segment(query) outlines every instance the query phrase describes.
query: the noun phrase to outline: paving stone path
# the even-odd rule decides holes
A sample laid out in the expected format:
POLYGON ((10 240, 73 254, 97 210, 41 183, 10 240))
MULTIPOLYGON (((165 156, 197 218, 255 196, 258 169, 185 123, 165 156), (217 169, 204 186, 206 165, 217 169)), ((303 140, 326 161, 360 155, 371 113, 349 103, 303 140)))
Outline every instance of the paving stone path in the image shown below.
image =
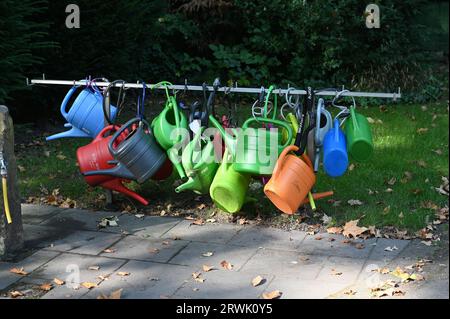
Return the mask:
POLYGON ((354 240, 349 243, 340 235, 320 234, 321 239, 299 231, 284 231, 277 229, 248 225, 241 226, 226 224, 191 225, 191 221, 169 217, 149 217, 139 218, 131 214, 104 212, 96 212, 31 205, 22 205, 27 252, 12 261, 0 262, 0 298, 8 298, 11 291, 31 292, 39 285, 52 282, 56 278, 63 280, 67 283, 60 286, 53 284, 53 290, 37 293, 40 298, 96 298, 101 294, 107 295, 122 288, 122 298, 225 298, 229 299, 260 298, 263 293, 278 290, 282 292, 282 298, 371 298, 370 288, 394 277, 377 273, 374 269, 404 267, 424 258, 434 261, 424 266, 425 280, 400 285, 405 295, 390 298, 449 298, 448 265, 448 253, 436 256, 436 247, 428 247, 417 240, 408 241, 384 239, 354 240), (117 215, 119 227, 97 228, 101 218, 117 215), (76 289, 70 285, 79 282, 95 283, 97 287, 89 289, 82 286, 76 289), (259 286, 253 287, 251 282, 258 275, 265 279, 259 286), (19 275, 9 272, 12 268, 23 268, 27 275, 19 275), (223 260, 233 264, 232 271, 220 267, 223 260), (202 282, 192 277, 193 272, 201 272, 202 282), (214 270, 206 272, 201 269, 203 265, 213 266, 214 270), (396 247, 391 251, 385 251, 386 247, 396 247))

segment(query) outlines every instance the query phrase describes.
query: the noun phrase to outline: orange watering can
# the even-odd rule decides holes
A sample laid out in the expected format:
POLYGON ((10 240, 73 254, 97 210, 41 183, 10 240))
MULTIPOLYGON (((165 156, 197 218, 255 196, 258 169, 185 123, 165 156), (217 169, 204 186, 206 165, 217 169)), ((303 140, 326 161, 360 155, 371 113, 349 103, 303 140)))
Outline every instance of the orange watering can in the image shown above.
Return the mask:
MULTIPOLYGON (((283 150, 275 166, 273 174, 271 178, 264 188, 264 192, 274 205, 283 212, 287 214, 294 214, 302 204, 309 202, 306 198, 316 181, 316 177, 313 170, 311 161, 305 153, 302 154, 301 158, 289 153, 299 151, 298 147, 294 145, 290 145, 283 150)), ((311 198, 317 199, 332 195, 332 192, 314 194, 311 198)))

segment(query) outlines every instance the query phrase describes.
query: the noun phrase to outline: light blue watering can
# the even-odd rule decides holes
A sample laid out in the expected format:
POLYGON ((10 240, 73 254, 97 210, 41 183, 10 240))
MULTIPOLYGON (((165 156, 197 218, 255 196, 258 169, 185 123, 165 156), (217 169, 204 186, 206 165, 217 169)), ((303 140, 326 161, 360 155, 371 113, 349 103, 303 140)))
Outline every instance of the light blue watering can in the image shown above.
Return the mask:
MULTIPOLYGON (((66 111, 68 102, 79 86, 74 86, 69 91, 65 97, 61 105, 61 113, 67 122, 64 126, 70 128, 70 130, 50 136, 45 139, 48 141, 63 138, 95 138, 105 126, 104 120, 103 101, 103 95, 97 90, 91 87, 88 87, 82 90, 73 103, 69 111, 66 111)), ((113 122, 117 115, 117 107, 110 105, 110 118, 113 122)))

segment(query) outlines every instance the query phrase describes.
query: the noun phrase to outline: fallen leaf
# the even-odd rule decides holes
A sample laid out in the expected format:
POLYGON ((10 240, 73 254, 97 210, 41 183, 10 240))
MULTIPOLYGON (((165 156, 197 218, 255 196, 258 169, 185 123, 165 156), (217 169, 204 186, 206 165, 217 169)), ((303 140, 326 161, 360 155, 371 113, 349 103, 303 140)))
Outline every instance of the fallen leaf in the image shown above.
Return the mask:
POLYGON ((24 269, 23 267, 19 268, 13 268, 9 271, 12 273, 20 275, 25 276, 28 274, 24 269))
POLYGON ((341 234, 343 232, 343 228, 341 227, 329 227, 331 228, 327 228, 327 232, 330 234, 341 234))
POLYGON ((97 287, 97 284, 96 283, 88 282, 84 282, 80 284, 82 285, 80 286, 86 287, 84 288, 91 289, 97 287))
POLYGON ((415 131, 419 134, 423 134, 427 132, 428 132, 429 129, 427 128, 420 128, 415 131))
POLYGON ((376 269, 377 272, 381 274, 389 274, 390 272, 389 268, 383 267, 385 268, 382 268, 376 269))
POLYGON ((329 225, 332 221, 332 217, 328 216, 329 215, 324 214, 321 219, 324 225, 329 225))
POLYGON ((432 242, 430 241, 421 241, 421 243, 427 246, 431 246, 432 244, 432 242))
POLYGON ((207 218, 206 223, 215 223, 218 221, 216 219, 212 218, 208 219, 207 218))
POLYGON ((203 210, 206 206, 205 204, 201 204, 197 207, 199 210, 203 210))
POLYGON ((282 294, 283 293, 278 290, 275 290, 275 291, 264 293, 262 295, 263 299, 275 299, 280 298, 282 294))
POLYGON ((57 278, 53 278, 55 279, 53 281, 56 285, 61 286, 65 284, 65 281, 62 280, 57 278))
POLYGON ((264 279, 264 278, 260 276, 256 276, 258 277, 253 278, 252 282, 251 282, 253 287, 256 287, 263 283, 264 279))
POLYGON ((119 290, 113 292, 108 296, 106 296, 102 294, 101 295, 96 298, 98 299, 117 299, 115 300, 121 299, 121 297, 123 289, 119 289, 119 290))
POLYGON ((209 257, 213 256, 214 253, 212 252, 206 252, 201 255, 204 257, 209 257))
POLYGON ((359 206, 363 205, 363 202, 359 201, 361 200, 349 199, 347 203, 351 206, 359 206))
POLYGON ((60 160, 65 160, 66 158, 67 157, 61 154, 57 154, 59 155, 56 155, 56 159, 57 158, 60 160))
POLYGON ((40 291, 41 290, 46 291, 51 291, 49 290, 53 289, 53 285, 50 283, 46 283, 39 286, 40 291))
POLYGON ((241 219, 238 219, 237 223, 240 225, 244 225, 249 223, 247 219, 243 218, 239 218, 241 219))
POLYGON ((426 162, 422 160, 418 160, 416 163, 421 167, 423 168, 427 167, 427 166, 426 162))
POLYGON ((191 225, 194 225, 201 226, 205 224, 205 221, 201 218, 199 219, 198 219, 191 223, 191 225))
POLYGON ((355 166, 353 163, 349 165, 348 169, 349 171, 353 171, 355 167, 355 166))
POLYGON ((334 270, 336 269, 332 269, 331 271, 331 275, 338 276, 342 275, 344 273, 334 270))
POLYGON ((102 252, 107 253, 114 253, 117 251, 114 249, 106 249, 102 252))
POLYGON ((391 246, 393 247, 389 246, 385 248, 384 251, 392 252, 396 250, 397 250, 399 249, 395 246, 391 246))
POLYGON ((18 291, 12 291, 8 294, 10 294, 11 298, 16 298, 24 296, 24 294, 22 292, 18 291))
POLYGON ((393 189, 392 188, 388 188, 384 191, 387 193, 392 193, 393 191, 393 189))
POLYGON ((17 167, 20 173, 21 172, 25 172, 26 171, 25 167, 24 167, 20 165, 17 166, 17 167))
POLYGON ((100 269, 100 266, 99 266, 93 265, 95 266, 90 266, 89 265, 88 270, 97 271, 100 269))
POLYGON ((355 248, 360 249, 364 249, 365 247, 365 245, 361 243, 359 243, 355 245, 355 248))
POLYGON ((150 248, 149 251, 149 253, 154 254, 160 253, 159 252, 160 250, 156 248, 150 248))
POLYGON ((171 244, 170 243, 169 241, 163 241, 162 244, 163 245, 167 246, 171 244))
POLYGON ((122 272, 117 272, 117 275, 119 276, 126 277, 124 276, 128 276, 131 274, 128 272, 120 271, 122 272))
POLYGON ((316 236, 315 239, 316 240, 322 240, 323 238, 323 237, 319 235, 320 236, 316 236))
POLYGON ((223 260, 220 264, 224 269, 231 270, 233 269, 233 265, 225 260, 223 260))
POLYGON ((368 230, 369 229, 365 227, 361 227, 357 226, 359 220, 353 220, 348 222, 344 225, 343 234, 346 237, 351 237, 355 238, 368 230))
POLYGON ((206 280, 203 278, 198 277, 200 278, 195 278, 195 281, 202 283, 206 280))
POLYGON ((202 268, 204 272, 208 272, 214 270, 215 268, 213 266, 203 265, 202 268))
POLYGON ((387 181, 387 184, 392 186, 395 185, 395 184, 397 180, 395 177, 393 177, 387 181))
POLYGON ((352 296, 356 294, 357 292, 350 289, 350 290, 345 291, 344 293, 345 295, 349 295, 352 296))
POLYGON ((145 216, 145 214, 136 214, 135 217, 139 219, 143 219, 145 216))
POLYGON ((199 272, 196 272, 192 273, 193 280, 194 279, 196 279, 200 277, 201 275, 201 273, 199 272))

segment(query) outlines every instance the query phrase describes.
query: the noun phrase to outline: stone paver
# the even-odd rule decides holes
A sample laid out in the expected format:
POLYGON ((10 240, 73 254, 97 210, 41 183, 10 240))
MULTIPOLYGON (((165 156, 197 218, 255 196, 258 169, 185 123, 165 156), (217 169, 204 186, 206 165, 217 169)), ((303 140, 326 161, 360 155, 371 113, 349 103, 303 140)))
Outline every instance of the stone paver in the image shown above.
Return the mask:
POLYGON ((128 236, 121 240, 111 247, 110 248, 115 252, 111 253, 103 253, 100 255, 107 257, 140 260, 144 261, 167 262, 189 243, 183 240, 161 239, 151 239, 149 238, 145 239, 135 236, 128 236))
POLYGON ((29 204, 22 204, 22 219, 24 224, 39 224, 52 217, 64 211, 64 209, 52 206, 47 206, 44 210, 40 206, 29 204))
POLYGON ((302 240, 306 237, 306 232, 294 231, 287 232, 279 229, 255 226, 253 227, 248 227, 234 236, 229 243, 235 245, 249 246, 256 247, 289 250, 293 250, 301 245, 302 240))
POLYGON ((329 256, 346 257, 358 259, 363 259, 368 257, 376 242, 376 239, 372 238, 367 240, 356 239, 352 240, 345 239, 344 236, 325 233, 326 234, 317 234, 313 236, 308 235, 305 238, 297 249, 300 253, 311 255, 309 254, 329 256))
POLYGON ((282 292, 281 299, 322 299, 327 298, 331 295, 346 288, 347 284, 345 283, 340 283, 306 279, 301 277, 289 276, 277 276, 264 291, 267 292, 272 292, 270 291, 278 290, 282 292))
POLYGON ((93 211, 89 211, 77 209, 67 209, 55 216, 43 221, 40 225, 56 227, 57 228, 73 229, 82 230, 90 230, 94 231, 98 230, 98 225, 101 220, 106 217, 115 216, 119 217, 119 225, 120 223, 120 213, 108 212, 93 211))
POLYGON ((123 288, 122 294, 122 298, 141 299, 154 298, 152 299, 167 298, 174 294, 177 289, 187 280, 192 276, 193 269, 185 266, 171 265, 148 262, 136 261, 130 261, 119 269, 108 280, 101 283, 99 287, 89 292, 84 298, 97 298, 100 294, 109 295, 113 292, 123 288), (127 276, 118 276, 117 272, 125 272, 130 274, 127 276))
POLYGON ((319 273, 327 257, 324 256, 308 255, 301 254, 297 252, 287 251, 281 251, 269 249, 261 249, 242 267, 242 271, 248 272, 259 273, 267 272, 276 276, 293 276, 306 279, 315 279, 319 273))
POLYGON ((256 253, 257 249, 252 247, 246 247, 225 245, 210 243, 204 243, 192 242, 169 261, 169 263, 176 264, 200 267, 206 264, 220 269, 220 263, 225 260, 233 264, 234 268, 238 270, 256 253), (213 253, 213 256, 208 256, 208 253, 213 253))
MULTIPOLYGON (((309 235, 300 231, 287 231, 257 226, 242 226, 226 224, 206 224, 202 226, 192 225, 192 221, 169 217, 149 216, 141 218, 125 213, 95 212, 72 209, 49 208, 44 206, 23 205, 25 248, 23 254, 17 256, 15 262, 0 262, 0 292, 5 293, 14 289, 36 290, 39 285, 53 282, 55 277, 69 283, 73 281, 94 283, 99 286, 90 290, 82 286, 76 289, 67 285, 56 286, 42 298, 96 298, 101 294, 106 295, 123 288, 122 298, 178 298, 182 299, 221 298, 229 299, 260 298, 262 293, 277 290, 281 290, 283 299, 298 298, 371 298, 370 289, 388 280, 397 278, 390 274, 381 274, 375 270, 385 267, 390 270, 413 265, 420 259, 433 260, 422 268, 425 280, 401 285, 401 289, 406 293, 402 298, 448 298, 448 251, 426 246, 419 240, 394 240, 382 238, 365 240, 349 240, 340 235, 324 234, 309 235), (107 216, 119 216, 118 227, 97 228, 99 221, 107 216), (260 286, 253 287, 250 282, 258 275, 266 279, 260 286), (22 276, 11 273, 10 268, 23 268, 29 274, 22 276), (231 270, 226 270, 219 265, 225 260, 235 267, 231 270), (192 277, 193 272, 200 272, 203 282, 192 277), (202 265, 213 266, 214 270, 207 272, 202 269, 202 265), (89 270, 89 266, 98 266, 100 270, 89 270), (210 251, 212 256, 202 256, 210 251)), ((444 237, 442 244, 448 243, 444 237)))
POLYGON ((161 236, 167 232, 182 221, 178 218, 165 217, 151 216, 146 216, 142 218, 139 218, 134 215, 130 214, 124 214, 119 217, 119 227, 107 227, 101 231, 108 232, 125 232, 129 234, 133 234, 145 238, 151 237, 152 238, 157 238, 161 236))
POLYGON ((269 282, 273 279, 272 275, 265 273, 256 274, 251 272, 240 272, 218 269, 206 273, 202 272, 200 278, 204 279, 204 282, 200 282, 191 277, 175 294, 175 298, 202 299, 255 299, 259 298, 269 282), (258 275, 265 279, 258 287, 253 287, 251 283, 254 278, 258 275))
POLYGON ((162 236, 165 238, 172 238, 177 237, 184 240, 203 242, 224 244, 228 242, 238 231, 246 227, 241 227, 233 225, 227 225, 215 223, 213 224, 209 223, 202 226, 193 225, 192 221, 184 220, 177 225, 165 234, 162 236))
POLYGON ((10 285, 24 278, 23 276, 11 273, 10 270, 13 268, 23 268, 23 270, 29 274, 35 270, 42 265, 48 262, 52 259, 56 257, 59 253, 55 252, 45 251, 39 251, 21 261, 15 262, 0 262, 0 291, 6 288, 10 285))
POLYGON ((65 284, 61 286, 56 285, 52 290, 45 294, 44 298, 52 299, 67 298, 80 298, 90 290, 81 284, 85 282, 96 284, 100 284, 103 280, 98 277, 110 275, 113 276, 115 271, 127 261, 116 259, 81 255, 75 254, 62 254, 38 269, 30 275, 21 280, 22 283, 30 283, 38 285, 46 283, 52 283, 55 278, 65 281, 65 284), (89 270, 90 266, 98 266, 100 270, 89 270), (79 289, 73 289, 79 284, 79 289), (73 284, 75 287, 71 286, 73 284))

